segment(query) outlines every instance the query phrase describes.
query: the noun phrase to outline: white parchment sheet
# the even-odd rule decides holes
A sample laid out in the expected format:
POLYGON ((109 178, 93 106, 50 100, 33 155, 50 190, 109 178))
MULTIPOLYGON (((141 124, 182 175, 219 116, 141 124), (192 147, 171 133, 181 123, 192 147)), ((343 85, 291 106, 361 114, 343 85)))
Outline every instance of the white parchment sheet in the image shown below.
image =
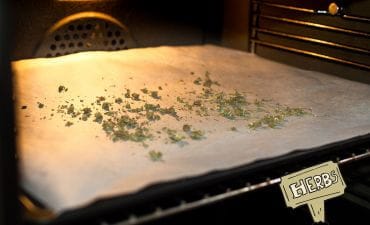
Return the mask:
MULTIPOLYGON (((219 47, 206 45, 207 46, 162 47, 110 52, 88 52, 47 59, 35 59, 13 62, 17 107, 17 141, 19 149, 21 180, 22 187, 57 213, 85 205, 96 199, 135 192, 154 183, 203 174, 212 171, 230 168, 262 159, 281 155, 297 149, 307 149, 360 135, 370 133, 370 86, 316 72, 302 70, 267 60, 251 54, 219 47), (145 148, 140 144, 131 142, 112 142, 106 135, 99 124, 92 122, 82 122, 66 128, 64 121, 56 115, 49 120, 50 109, 60 104, 61 98, 69 99, 80 96, 92 101, 99 95, 120 95, 126 86, 133 90, 141 88, 144 83, 149 90, 161 86, 162 104, 170 106, 177 96, 185 95, 184 85, 193 85, 193 80, 208 70, 213 80, 217 80, 225 91, 237 90, 261 98, 272 99, 277 102, 297 107, 311 108, 314 115, 291 119, 280 129, 260 129, 255 131, 247 130, 245 121, 237 124, 239 132, 229 130, 236 123, 225 120, 204 119, 200 121, 188 119, 187 123, 197 126, 206 131, 206 139, 198 141, 190 140, 187 145, 165 144, 162 139, 148 142, 149 147, 145 148), (163 152, 163 162, 153 162, 148 159, 148 153, 151 149, 163 152), (61 84, 69 89, 62 95, 57 90, 61 84), (42 102, 45 106, 39 109, 36 102, 42 102), (27 109, 21 109, 22 105, 27 105, 27 109)), ((170 117, 162 117, 161 123, 169 126, 181 128, 183 124, 170 117)))

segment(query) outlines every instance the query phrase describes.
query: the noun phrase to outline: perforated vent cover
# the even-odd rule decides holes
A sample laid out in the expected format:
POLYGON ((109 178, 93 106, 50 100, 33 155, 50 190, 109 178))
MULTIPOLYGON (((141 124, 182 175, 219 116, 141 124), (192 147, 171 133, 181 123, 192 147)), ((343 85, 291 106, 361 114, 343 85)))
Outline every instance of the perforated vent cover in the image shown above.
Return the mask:
POLYGON ((117 20, 105 14, 93 12, 84 12, 67 17, 58 22, 51 28, 49 30, 35 51, 35 57, 53 57, 85 51, 103 50, 108 51, 127 49, 132 48, 136 46, 127 28, 117 20))

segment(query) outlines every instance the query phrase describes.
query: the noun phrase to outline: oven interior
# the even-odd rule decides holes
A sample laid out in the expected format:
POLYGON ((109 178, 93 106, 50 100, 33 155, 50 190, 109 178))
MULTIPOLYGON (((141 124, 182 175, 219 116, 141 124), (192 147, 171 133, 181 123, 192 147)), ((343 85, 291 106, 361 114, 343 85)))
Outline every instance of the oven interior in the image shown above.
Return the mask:
MULTIPOLYGON (((207 0, 203 1, 189 0, 170 1, 128 0, 22 0, 3 4, 2 30, 7 28, 7 33, 1 37, 2 74, 11 74, 9 62, 24 59, 57 57, 85 51, 114 51, 163 46, 186 46, 210 44, 252 53, 258 56, 303 69, 317 71, 362 83, 370 83, 370 2, 366 0, 340 1, 290 1, 273 0, 265 1, 237 0, 207 0)), ((214 172, 201 176, 152 185, 137 193, 98 201, 84 208, 66 212, 57 217, 30 195, 22 190, 18 191, 16 177, 16 160, 12 156, 15 140, 11 130, 14 113, 9 107, 12 103, 11 77, 1 76, 2 107, 10 110, 2 112, 1 171, 2 186, 0 191, 9 195, 1 196, 0 217, 7 218, 3 224, 13 224, 14 220, 28 224, 187 224, 195 219, 200 221, 237 223, 257 220, 263 222, 311 223, 307 209, 300 208, 293 211, 285 207, 275 179, 294 171, 330 160, 340 163, 348 188, 344 196, 328 202, 327 218, 329 224, 343 224, 354 221, 360 224, 367 219, 370 208, 370 171, 369 164, 370 138, 369 134, 316 148, 309 152, 297 151, 277 157, 255 162, 229 170, 214 172), (255 211, 278 211, 280 216, 268 218, 257 218, 255 211), (257 201, 279 202, 266 208, 249 204, 257 201), (343 212, 352 211, 355 218, 347 218, 343 212), (225 208, 230 208, 231 213, 224 213, 225 208), (22 208, 16 211, 19 200, 22 208), (251 212, 247 218, 245 211, 251 212)))

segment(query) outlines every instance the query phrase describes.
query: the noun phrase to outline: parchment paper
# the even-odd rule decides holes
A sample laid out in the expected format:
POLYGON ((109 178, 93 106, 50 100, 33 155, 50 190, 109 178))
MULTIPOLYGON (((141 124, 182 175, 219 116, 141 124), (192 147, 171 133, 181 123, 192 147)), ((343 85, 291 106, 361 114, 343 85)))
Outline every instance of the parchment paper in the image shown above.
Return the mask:
MULTIPOLYGON (((36 59, 14 62, 16 99, 18 104, 17 109, 17 139, 19 150, 21 181, 23 188, 57 213, 85 205, 96 199, 135 192, 153 183, 204 174, 211 171, 230 168, 257 160, 284 154, 296 149, 306 149, 368 133, 370 132, 370 86, 315 72, 302 70, 274 62, 246 53, 214 46, 189 46, 187 47, 163 47, 111 52, 88 52, 50 59, 36 59), (206 131, 206 139, 199 141, 190 140, 187 145, 166 144, 159 140, 150 142, 148 149, 137 143, 127 142, 112 142, 105 134, 98 123, 77 123, 67 128, 64 121, 56 116, 50 120, 50 109, 56 106, 61 100, 81 96, 93 102, 96 96, 113 94, 120 95, 126 86, 133 89, 142 88, 144 83, 149 90, 162 86, 163 105, 169 104, 179 95, 184 94, 184 86, 191 84, 196 77, 208 70, 213 78, 222 84, 222 88, 231 91, 235 89, 262 98, 272 99, 280 103, 298 107, 312 108, 314 116, 292 119, 280 129, 262 129, 254 131, 248 130, 245 122, 237 123, 219 119, 188 120, 192 125, 200 127, 206 131), (153 162, 147 158, 149 150, 157 150, 163 152, 163 162, 153 162), (60 84, 68 87, 68 91, 62 95, 56 90, 60 84), (238 132, 230 131, 230 126, 238 126, 238 132), (38 100, 45 104, 43 109, 38 108, 38 100), (21 109, 22 105, 27 105, 27 109, 21 109)), ((161 124, 180 129, 183 123, 179 123, 173 118, 163 117, 161 124)))

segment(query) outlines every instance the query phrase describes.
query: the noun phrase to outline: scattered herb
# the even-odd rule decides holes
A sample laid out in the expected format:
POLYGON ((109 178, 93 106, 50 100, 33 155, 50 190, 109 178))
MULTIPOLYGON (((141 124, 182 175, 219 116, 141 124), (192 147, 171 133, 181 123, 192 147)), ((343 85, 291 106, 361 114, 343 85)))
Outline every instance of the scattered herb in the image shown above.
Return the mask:
POLYGON ((217 110, 221 116, 222 116, 228 119, 233 120, 239 118, 247 118, 249 114, 249 113, 246 107, 248 104, 245 97, 238 92, 236 90, 235 93, 230 95, 227 95, 222 92, 217 94, 216 97, 215 102, 217 106, 217 110))
POLYGON ((200 140, 204 138, 204 132, 200 130, 192 130, 191 126, 187 124, 183 125, 183 130, 191 139, 196 140, 200 140))
POLYGON ((255 106, 259 107, 263 107, 264 105, 264 104, 263 100, 254 99, 256 100, 254 102, 255 106))
POLYGON ((179 118, 176 111, 172 105, 171 107, 167 108, 160 108, 159 111, 162 115, 166 115, 165 114, 175 117, 176 119, 180 119, 179 118))
POLYGON ((59 93, 63 92, 67 92, 68 90, 69 89, 64 86, 60 85, 58 88, 58 91, 59 93))
POLYGON ((115 101, 115 103, 120 104, 123 102, 122 98, 116 98, 115 101))
POLYGON ((151 111, 147 111, 146 114, 146 118, 150 121, 160 120, 160 116, 151 111))
POLYGON ((91 108, 86 108, 82 109, 82 111, 83 113, 81 118, 84 122, 85 121, 90 117, 92 112, 91 108))
POLYGON ((201 106, 200 108, 196 110, 197 115, 202 116, 202 117, 205 116, 209 116, 209 114, 208 110, 205 106, 201 106))
POLYGON ((105 132, 109 135, 110 134, 114 131, 114 128, 115 124, 110 120, 106 121, 103 121, 102 127, 105 132))
POLYGON ((140 99, 140 95, 136 93, 132 93, 131 96, 132 99, 136 101, 139 101, 140 99))
POLYGON ((220 85, 217 81, 212 81, 210 78, 210 73, 207 71, 206 70, 205 76, 206 78, 203 84, 203 86, 211 88, 210 87, 213 85, 221 86, 220 85))
POLYGON ((67 109, 67 114, 72 114, 72 116, 75 112, 74 111, 74 106, 75 105, 71 104, 70 105, 67 109))
POLYGON ((105 101, 105 97, 101 96, 99 98, 98 96, 96 102, 99 106, 101 103, 101 102, 105 101))
POLYGON ((180 97, 177 97, 177 102, 181 103, 185 103, 184 99, 180 97))
POLYGON ((136 108, 132 108, 127 111, 134 113, 139 113, 144 111, 143 107, 140 107, 136 108))
MULTIPOLYGON (((57 110, 51 109, 54 112, 63 114, 66 127, 73 125, 73 121, 67 121, 66 115, 70 119, 74 118, 82 121, 86 121, 93 115, 93 121, 101 125, 108 138, 114 142, 121 141, 125 141, 140 142, 144 147, 148 147, 146 141, 151 140, 155 137, 161 138, 160 131, 152 129, 151 125, 155 123, 164 116, 172 116, 181 122, 182 118, 178 116, 178 110, 189 112, 193 112, 198 116, 204 117, 213 116, 221 116, 230 120, 242 120, 250 122, 247 126, 251 129, 266 128, 276 128, 282 125, 286 122, 288 117, 300 117, 310 113, 308 110, 301 108, 295 108, 279 105, 274 105, 271 101, 256 99, 248 102, 246 96, 236 91, 233 93, 222 92, 216 86, 220 86, 220 83, 210 78, 210 74, 207 70, 203 78, 199 77, 192 82, 196 85, 202 85, 201 91, 191 90, 187 92, 185 96, 176 96, 176 106, 163 107, 159 104, 154 104, 146 99, 140 99, 139 93, 132 93, 130 89, 126 89, 126 93, 123 94, 126 99, 110 95, 106 96, 98 96, 93 103, 89 102, 85 104, 94 106, 95 102, 99 107, 87 108, 83 103, 81 108, 77 107, 73 105, 74 99, 64 100, 62 104, 57 107, 57 110), (108 102, 107 99, 115 101, 108 102), (141 101, 135 103, 132 101, 141 101)), ((186 144, 185 139, 200 140, 205 139, 205 131, 194 129, 188 124, 184 124, 180 130, 165 128, 162 130, 168 135, 168 139, 173 143, 186 144)), ((140 89, 140 92, 160 101, 159 91, 152 91, 145 88, 140 89)), ((154 155, 160 153, 153 158, 161 158, 163 153, 152 151, 154 155)), ((68 90, 63 86, 59 86, 58 91, 61 92, 68 90)), ((43 108, 44 104, 37 102, 39 108, 43 108)), ((230 131, 237 131, 237 127, 231 127, 230 131)), ((84 102, 84 99, 78 99, 79 102, 84 102)), ((26 109, 28 106, 22 106, 21 109, 26 109)), ((162 86, 158 86, 158 90, 162 90, 162 86)), ((46 119, 46 116, 39 118, 42 120, 46 119)), ((193 76, 195 72, 190 72, 193 76)), ((54 116, 53 112, 50 116, 54 116)))
POLYGON ((193 105, 196 106, 201 106, 202 105, 202 101, 201 100, 197 100, 193 102, 193 105))
POLYGON ((140 90, 145 94, 149 94, 147 93, 149 92, 147 88, 144 88, 140 90))
POLYGON ((285 122, 288 117, 293 117, 291 116, 299 117, 308 114, 308 113, 305 109, 301 108, 293 108, 287 107, 283 108, 279 107, 273 111, 275 112, 273 113, 267 114, 262 117, 262 118, 248 124, 249 129, 255 129, 263 127, 276 128, 280 126, 285 122))
POLYGON ((150 151, 149 152, 149 157, 152 161, 156 162, 158 161, 162 161, 163 154, 161 153, 163 152, 152 150, 150 151))
POLYGON ((103 114, 111 117, 117 114, 115 113, 117 112, 109 111, 107 112, 106 112, 103 114))
POLYGON ((140 128, 136 128, 135 132, 130 135, 130 140, 136 142, 142 142, 151 138, 152 136, 149 132, 149 130, 147 128, 139 127, 140 128))
POLYGON ((279 113, 283 115, 284 116, 294 116, 298 117, 303 116, 308 114, 310 113, 306 110, 302 108, 294 108, 286 107, 282 109, 280 108, 276 109, 275 112, 275 113, 279 113))
POLYGON ((149 111, 147 110, 155 111, 159 111, 160 107, 160 105, 159 104, 155 105, 153 104, 145 103, 144 107, 145 109, 145 110, 149 111))
POLYGON ((96 112, 94 115, 95 117, 94 122, 96 122, 100 124, 100 122, 101 124, 103 120, 103 116, 100 112, 96 112))
POLYGON ((172 143, 176 143, 184 140, 185 138, 186 137, 180 134, 175 130, 167 128, 163 128, 163 129, 168 135, 168 136, 172 143))
POLYGON ((130 98, 131 94, 130 93, 130 89, 126 89, 126 92, 124 96, 126 97, 124 98, 130 98))
POLYGON ((200 140, 204 138, 204 132, 200 130, 193 130, 189 132, 189 135, 191 139, 196 140, 200 140))
POLYGON ((137 121, 133 118, 130 117, 126 115, 124 115, 119 118, 117 122, 117 127, 118 125, 119 129, 132 129, 138 127, 138 125, 137 121))
POLYGON ((201 85, 201 81, 203 80, 199 77, 197 78, 195 78, 197 79, 192 82, 197 85, 201 85))
POLYGON ((102 105, 102 109, 106 110, 104 111, 109 111, 110 109, 110 104, 106 102, 105 101, 102 105))
POLYGON ((44 104, 39 102, 37 102, 38 106, 38 108, 44 108, 44 104))
POLYGON ((187 124, 183 125, 183 131, 186 132, 190 132, 191 130, 191 126, 187 124))
POLYGON ((155 99, 160 99, 162 98, 158 95, 158 91, 151 91, 151 97, 155 99))

